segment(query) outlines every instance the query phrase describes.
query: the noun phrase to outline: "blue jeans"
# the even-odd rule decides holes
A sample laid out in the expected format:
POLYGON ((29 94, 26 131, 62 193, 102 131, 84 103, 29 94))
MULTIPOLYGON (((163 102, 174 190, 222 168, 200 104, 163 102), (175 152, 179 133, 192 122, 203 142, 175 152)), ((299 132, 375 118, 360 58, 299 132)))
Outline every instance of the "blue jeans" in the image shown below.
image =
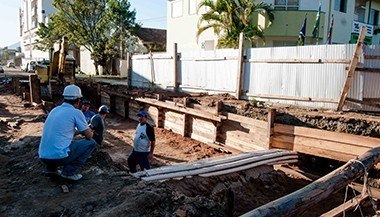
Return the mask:
POLYGON ((137 164, 139 165, 141 170, 143 171, 145 169, 150 169, 150 164, 148 158, 149 152, 137 152, 133 150, 133 151, 129 157, 128 160, 128 165, 131 173, 133 173, 137 172, 136 168, 137 164))
POLYGON ((41 159, 42 162, 45 163, 47 170, 48 171, 52 172, 56 171, 58 166, 63 166, 62 174, 69 176, 74 175, 76 170, 81 166, 84 164, 87 159, 92 153, 96 147, 96 143, 94 139, 89 140, 85 139, 81 139, 81 140, 72 141, 72 142, 69 147, 70 149, 69 154, 68 152, 68 157, 60 159, 41 159))

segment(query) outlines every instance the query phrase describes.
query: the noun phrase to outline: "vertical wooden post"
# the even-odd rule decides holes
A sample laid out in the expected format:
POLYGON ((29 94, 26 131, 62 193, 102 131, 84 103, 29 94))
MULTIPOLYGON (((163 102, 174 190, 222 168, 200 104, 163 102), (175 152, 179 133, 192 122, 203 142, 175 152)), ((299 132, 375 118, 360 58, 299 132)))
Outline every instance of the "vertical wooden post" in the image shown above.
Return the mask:
MULTIPOLYGON (((222 123, 220 122, 214 122, 215 130, 213 138, 213 141, 214 143, 218 141, 218 137, 220 134, 220 128, 222 125, 222 123)), ((218 114, 220 114, 222 111, 223 107, 223 103, 222 101, 218 101, 216 105, 215 113, 218 114)))
POLYGON ((124 117, 127 118, 129 117, 129 99, 126 99, 124 102, 124 117))
POLYGON ((13 85, 14 90, 13 88, 13 90, 16 95, 19 95, 20 93, 20 87, 19 78, 15 77, 13 77, 12 79, 13 85))
POLYGON ((239 48, 237 74, 236 93, 236 97, 237 99, 241 99, 242 81, 244 77, 244 39, 245 41, 244 33, 242 32, 239 37, 239 48))
POLYGON ((36 103, 41 103, 41 95, 40 86, 40 82, 37 75, 35 74, 31 75, 29 75, 29 79, 30 93, 30 101, 36 103))
MULTIPOLYGON (((188 137, 188 133, 189 129, 188 131, 189 123, 189 115, 187 114, 183 114, 183 120, 184 118, 183 122, 182 131, 182 136, 187 137, 188 137)), ((184 97, 183 100, 183 104, 186 108, 187 107, 189 102, 187 97, 184 97)))
POLYGON ((149 53, 150 66, 151 76, 151 84, 153 85, 155 82, 155 77, 154 68, 153 55, 151 51, 149 53))
POLYGON ((132 82, 131 83, 131 79, 132 63, 132 56, 130 52, 128 52, 127 55, 127 87, 130 87, 132 82))
POLYGON ((363 47, 363 43, 366 33, 366 28, 367 27, 363 26, 360 33, 355 49, 355 51, 350 64, 349 69, 345 83, 341 93, 337 109, 337 111, 341 111, 342 110, 350 87, 355 74, 355 72, 359 57, 361 55, 363 47))
POLYGON ((173 71, 174 75, 173 82, 174 92, 178 92, 179 87, 178 80, 178 47, 177 43, 174 43, 173 48, 173 71))
POLYGON ((157 126, 159 128, 163 128, 164 126, 164 121, 165 117, 164 116, 164 112, 163 108, 159 107, 157 107, 158 111, 157 126))
POLYGON ((109 94, 110 98, 110 111, 116 113, 117 113, 116 110, 116 96, 111 94, 109 94))
POLYGON ((270 149, 271 149, 271 144, 274 132, 274 125, 276 114, 276 110, 271 108, 268 109, 268 114, 267 137, 267 148, 270 149))

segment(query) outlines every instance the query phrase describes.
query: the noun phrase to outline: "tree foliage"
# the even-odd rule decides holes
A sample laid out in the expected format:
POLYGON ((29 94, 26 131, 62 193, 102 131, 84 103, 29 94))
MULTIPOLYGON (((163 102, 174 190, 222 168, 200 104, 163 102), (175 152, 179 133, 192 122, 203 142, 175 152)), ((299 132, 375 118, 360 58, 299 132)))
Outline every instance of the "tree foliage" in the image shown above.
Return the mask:
POLYGON ((218 47, 229 48, 237 47, 240 33, 243 32, 246 38, 254 44, 260 39, 264 40, 264 33, 262 27, 258 26, 257 14, 261 14, 269 19, 269 24, 275 19, 270 5, 262 2, 256 2, 252 0, 203 0, 198 6, 198 14, 202 8, 206 8, 207 12, 201 15, 198 25, 198 30, 197 34, 198 36, 208 29, 213 29, 214 33, 219 36, 218 47))
POLYGON ((50 17, 51 21, 48 25, 40 24, 39 35, 42 39, 41 46, 47 48, 53 46, 50 44, 64 35, 68 37, 70 42, 78 46, 82 46, 89 50, 98 75, 98 65, 102 66, 106 68, 107 63, 113 58, 121 56, 122 59, 124 50, 122 45, 126 43, 125 41, 133 36, 135 32, 139 27, 135 20, 136 12, 130 10, 130 3, 126 0, 53 0, 53 5, 58 11, 50 17))

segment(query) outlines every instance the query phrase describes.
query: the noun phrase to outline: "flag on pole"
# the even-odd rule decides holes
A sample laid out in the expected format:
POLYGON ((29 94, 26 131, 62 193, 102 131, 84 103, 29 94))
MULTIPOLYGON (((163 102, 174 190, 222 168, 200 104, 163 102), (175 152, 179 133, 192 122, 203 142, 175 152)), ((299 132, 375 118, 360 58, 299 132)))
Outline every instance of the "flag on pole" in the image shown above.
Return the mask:
POLYGON ((331 44, 332 42, 333 24, 334 26, 334 17, 332 14, 332 19, 330 25, 327 38, 327 44, 331 44))
POLYGON ((304 22, 300 31, 297 43, 298 46, 303 46, 305 42, 306 28, 307 18, 305 14, 305 17, 304 22))
POLYGON ((319 33, 320 19, 321 7, 321 3, 319 4, 319 8, 316 18, 315 23, 313 29, 313 33, 312 31, 313 38, 317 38, 319 37, 319 33))

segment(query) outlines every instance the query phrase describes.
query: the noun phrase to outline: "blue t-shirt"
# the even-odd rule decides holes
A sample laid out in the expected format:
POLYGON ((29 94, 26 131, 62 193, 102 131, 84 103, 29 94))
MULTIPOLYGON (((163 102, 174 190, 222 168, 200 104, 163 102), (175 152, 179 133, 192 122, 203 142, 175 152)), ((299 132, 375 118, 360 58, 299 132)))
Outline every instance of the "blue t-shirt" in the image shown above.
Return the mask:
POLYGON ((83 113, 87 122, 88 123, 89 123, 91 119, 95 114, 93 111, 89 110, 85 112, 83 112, 83 113))
POLYGON ((60 159, 64 158, 68 156, 69 148, 75 133, 75 127, 81 133, 89 128, 86 122, 84 115, 82 111, 67 103, 63 103, 62 105, 57 107, 52 110, 48 116, 44 125, 43 132, 39 148, 39 157, 46 159, 60 159))

